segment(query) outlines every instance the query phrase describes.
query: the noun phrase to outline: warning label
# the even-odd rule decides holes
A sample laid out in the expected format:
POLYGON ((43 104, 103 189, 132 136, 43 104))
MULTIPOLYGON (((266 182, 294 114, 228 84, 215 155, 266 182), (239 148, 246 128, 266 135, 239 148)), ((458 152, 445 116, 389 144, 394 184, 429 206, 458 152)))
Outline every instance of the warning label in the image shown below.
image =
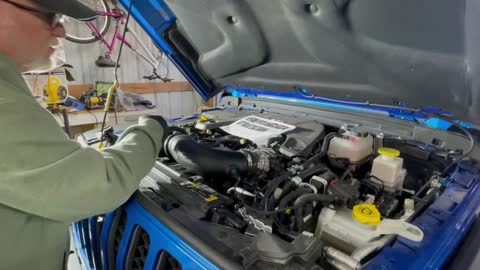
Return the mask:
POLYGON ((267 119, 256 116, 248 116, 237 121, 227 126, 221 128, 230 134, 234 135, 239 137, 248 139, 254 142, 258 145, 266 145, 269 139, 276 137, 284 133, 292 130, 296 128, 295 126, 271 119, 267 119))

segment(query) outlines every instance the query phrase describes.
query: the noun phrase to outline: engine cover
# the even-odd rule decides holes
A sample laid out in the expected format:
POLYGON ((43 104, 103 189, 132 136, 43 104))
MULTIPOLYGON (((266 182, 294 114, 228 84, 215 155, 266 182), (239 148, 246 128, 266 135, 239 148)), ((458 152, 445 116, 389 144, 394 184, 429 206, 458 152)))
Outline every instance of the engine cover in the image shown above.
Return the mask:
POLYGON ((259 117, 265 119, 269 119, 295 126, 295 129, 283 133, 284 139, 278 149, 279 152, 287 157, 300 156, 305 156, 309 154, 316 143, 320 141, 324 137, 325 131, 324 125, 312 120, 297 117, 268 113, 236 111, 210 111, 202 114, 204 121, 197 123, 196 128, 203 130, 207 130, 227 126, 243 118, 250 116, 259 117))

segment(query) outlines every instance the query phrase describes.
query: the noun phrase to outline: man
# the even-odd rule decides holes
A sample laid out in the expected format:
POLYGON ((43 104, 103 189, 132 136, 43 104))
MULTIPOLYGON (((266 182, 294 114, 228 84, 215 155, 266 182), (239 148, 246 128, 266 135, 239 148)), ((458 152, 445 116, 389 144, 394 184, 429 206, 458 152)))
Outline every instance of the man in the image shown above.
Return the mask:
POLYGON ((66 35, 58 15, 63 14, 81 21, 95 18, 95 13, 75 0, 0 0, 0 207, 0 269, 17 270, 27 269, 46 270, 64 269, 64 255, 68 247, 68 227, 70 223, 90 216, 111 211, 126 201, 136 189, 139 182, 151 169, 160 150, 167 127, 165 121, 159 116, 140 119, 139 124, 126 130, 115 146, 101 151, 82 147, 77 143, 69 140, 51 115, 36 102, 20 74, 32 70, 44 70, 52 67, 52 57, 59 40, 66 35))

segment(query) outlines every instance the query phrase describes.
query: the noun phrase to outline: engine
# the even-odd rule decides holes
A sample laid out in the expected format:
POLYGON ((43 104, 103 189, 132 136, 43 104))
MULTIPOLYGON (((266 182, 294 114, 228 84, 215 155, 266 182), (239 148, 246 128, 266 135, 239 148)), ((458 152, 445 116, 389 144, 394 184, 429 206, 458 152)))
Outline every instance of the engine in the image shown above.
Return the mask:
POLYGON ((441 171, 446 162, 427 154, 428 150, 423 151, 410 142, 384 136, 374 136, 367 128, 359 126, 330 127, 313 120, 267 113, 215 111, 206 113, 196 122, 173 127, 164 147, 164 154, 160 161, 186 179, 182 184, 191 188, 199 199, 195 202, 189 197, 189 203, 202 205, 198 215, 199 219, 231 228, 241 234, 259 238, 254 248, 240 250, 241 258, 250 258, 247 267, 257 264, 259 268, 265 267, 266 263, 285 265, 292 262, 285 258, 295 257, 295 264, 307 268, 317 264, 327 268, 348 269, 358 269, 361 262, 385 246, 396 236, 401 236, 413 241, 422 241, 423 233, 419 227, 409 223, 421 209, 439 193, 437 171, 441 171), (260 247, 260 242, 280 248, 276 253, 260 247))

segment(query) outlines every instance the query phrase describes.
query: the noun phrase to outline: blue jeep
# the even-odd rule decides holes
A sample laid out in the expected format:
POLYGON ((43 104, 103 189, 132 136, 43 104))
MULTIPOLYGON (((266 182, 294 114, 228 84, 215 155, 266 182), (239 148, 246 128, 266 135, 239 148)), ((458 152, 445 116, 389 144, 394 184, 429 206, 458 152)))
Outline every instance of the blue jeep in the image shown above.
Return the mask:
MULTIPOLYGON (((479 236, 478 211, 480 203, 480 37, 478 33, 480 2, 471 0, 453 1, 371 1, 323 0, 295 1, 252 0, 238 1, 138 0, 133 3, 132 16, 205 99, 219 96, 216 108, 195 116, 170 121, 172 128, 159 159, 131 199, 116 211, 75 223, 73 229, 76 247, 83 264, 87 269, 447 269, 477 269, 479 264, 479 236)), ((127 10, 131 1, 120 0, 127 10)))

